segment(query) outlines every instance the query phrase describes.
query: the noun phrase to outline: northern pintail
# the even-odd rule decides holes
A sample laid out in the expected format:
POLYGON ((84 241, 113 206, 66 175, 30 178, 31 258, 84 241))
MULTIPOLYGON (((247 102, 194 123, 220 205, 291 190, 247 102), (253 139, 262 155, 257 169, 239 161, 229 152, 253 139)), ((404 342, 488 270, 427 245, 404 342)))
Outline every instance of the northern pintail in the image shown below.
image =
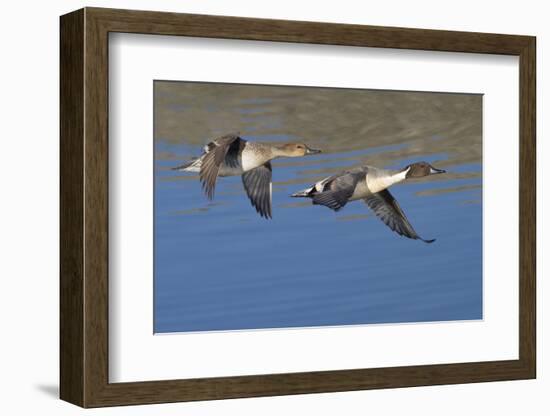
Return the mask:
POLYGON ((270 161, 280 157, 299 157, 322 152, 311 148, 301 143, 271 144, 247 141, 234 134, 230 134, 218 138, 204 146, 202 156, 186 164, 173 168, 175 170, 191 172, 199 172, 200 179, 204 191, 209 199, 213 199, 217 177, 234 176, 242 175, 242 181, 247 194, 252 204, 260 215, 267 219, 272 217, 272 167, 270 161))
POLYGON ((411 164, 400 170, 391 170, 378 168, 371 166, 364 166, 351 169, 326 178, 316 183, 311 187, 292 194, 293 197, 305 197, 312 198, 314 204, 324 205, 337 212, 350 201, 362 199, 389 228, 400 235, 413 239, 419 239, 427 243, 432 243, 436 239, 426 240, 418 235, 406 217, 402 209, 387 188, 394 184, 398 183, 410 178, 417 178, 446 172, 441 169, 436 169, 425 161, 411 164))

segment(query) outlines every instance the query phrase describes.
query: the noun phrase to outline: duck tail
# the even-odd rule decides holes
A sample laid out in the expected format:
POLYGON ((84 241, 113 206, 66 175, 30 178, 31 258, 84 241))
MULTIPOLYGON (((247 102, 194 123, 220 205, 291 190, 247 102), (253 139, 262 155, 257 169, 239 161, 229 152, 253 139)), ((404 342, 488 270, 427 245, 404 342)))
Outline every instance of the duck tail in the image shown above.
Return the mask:
POLYGON ((311 187, 306 189, 305 189, 292 194, 291 193, 291 197, 309 197, 311 198, 315 192, 315 187, 311 187))
POLYGON ((202 161, 200 158, 196 158, 182 165, 175 167, 172 168, 172 170, 180 171, 193 172, 200 172, 201 164, 202 166, 202 161))

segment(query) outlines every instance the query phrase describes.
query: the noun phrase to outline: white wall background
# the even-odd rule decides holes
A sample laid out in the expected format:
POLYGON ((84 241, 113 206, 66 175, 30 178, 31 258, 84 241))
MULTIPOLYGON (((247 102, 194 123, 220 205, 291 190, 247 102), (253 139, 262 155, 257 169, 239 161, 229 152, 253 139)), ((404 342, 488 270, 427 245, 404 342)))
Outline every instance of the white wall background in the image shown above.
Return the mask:
POLYGON ((431 1, 315 1, 281 0, 269 2, 234 0, 223 2, 213 0, 171 1, 165 0, 83 1, 54 0, 47 2, 7 2, 3 5, 1 24, 2 61, 0 67, 0 112, 1 116, 0 179, 2 198, 0 205, 0 312, 3 340, 0 344, 0 409, 3 414, 45 414, 68 415, 84 413, 81 409, 58 400, 58 124, 59 53, 58 16, 84 6, 95 6, 302 20, 537 35, 538 39, 538 205, 538 335, 538 380, 509 382, 265 398, 89 410, 87 414, 117 415, 136 414, 220 415, 293 414, 411 414, 415 415, 514 414, 544 415, 549 412, 550 364, 544 350, 549 333, 542 330, 549 311, 543 304, 550 299, 544 273, 543 248, 550 230, 547 221, 543 221, 542 212, 549 209, 547 195, 542 193, 549 171, 543 165, 550 162, 550 147, 544 140, 543 119, 550 92, 545 64, 550 54, 550 29, 545 2, 526 0, 520 2, 465 0, 451 2, 431 1))

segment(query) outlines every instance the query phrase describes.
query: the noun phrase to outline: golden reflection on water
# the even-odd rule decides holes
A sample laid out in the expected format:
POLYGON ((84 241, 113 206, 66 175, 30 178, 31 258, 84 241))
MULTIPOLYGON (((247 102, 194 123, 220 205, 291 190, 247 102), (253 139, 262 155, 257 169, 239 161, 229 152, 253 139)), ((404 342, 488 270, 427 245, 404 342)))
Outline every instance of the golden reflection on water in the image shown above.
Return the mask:
MULTIPOLYGON (((169 143, 201 146, 217 136, 236 131, 245 138, 267 141, 279 140, 304 142, 314 148, 322 148, 324 157, 320 159, 281 159, 274 162, 274 166, 299 168, 297 177, 274 183, 278 185, 309 183, 346 168, 366 164, 382 167, 398 167, 401 160, 421 160, 427 156, 436 155, 433 165, 450 171, 443 177, 436 176, 422 180, 435 181, 475 178, 481 177, 482 147, 482 94, 466 94, 300 87, 157 81, 154 88, 155 108, 155 139, 169 143), (452 172, 460 165, 472 165, 471 169, 452 172)), ((481 188, 481 185, 465 185, 419 192, 419 196, 481 188)), ((156 159, 180 161, 177 156, 168 151, 156 153, 156 159)), ((188 180, 197 177, 180 175, 169 180, 188 180)))

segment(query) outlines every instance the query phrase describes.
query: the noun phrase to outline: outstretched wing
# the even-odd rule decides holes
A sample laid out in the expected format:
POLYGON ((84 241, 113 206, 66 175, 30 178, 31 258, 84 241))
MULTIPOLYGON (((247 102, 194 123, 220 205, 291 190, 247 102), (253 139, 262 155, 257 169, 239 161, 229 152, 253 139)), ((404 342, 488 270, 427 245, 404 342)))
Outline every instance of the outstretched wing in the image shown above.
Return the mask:
POLYGON ((319 205, 323 205, 335 211, 337 211, 344 207, 353 193, 353 188, 352 190, 344 189, 345 190, 327 191, 323 192, 314 194, 313 199, 313 204, 319 205))
POLYGON ((230 166, 236 164, 238 159, 238 150, 242 139, 236 135, 227 135, 217 139, 207 145, 208 149, 209 149, 203 158, 200 170, 200 179, 204 190, 208 198, 213 199, 215 188, 217 178, 221 164, 225 162, 230 166))
POLYGON ((271 208, 272 202, 272 170, 271 163, 268 162, 263 165, 243 173, 242 178, 243 184, 251 203, 259 214, 266 219, 272 218, 272 212, 271 208))
POLYGON ((344 207, 352 196, 359 181, 364 177, 363 171, 352 170, 327 178, 321 182, 322 191, 313 195, 313 204, 323 205, 335 211, 337 211, 344 207))
POLYGON ((377 217, 381 219, 389 228, 400 235, 413 239, 419 239, 427 243, 432 243, 436 239, 426 240, 420 237, 416 232, 406 217, 405 214, 395 199, 387 189, 385 190, 372 194, 363 199, 372 211, 373 210, 377 217))

